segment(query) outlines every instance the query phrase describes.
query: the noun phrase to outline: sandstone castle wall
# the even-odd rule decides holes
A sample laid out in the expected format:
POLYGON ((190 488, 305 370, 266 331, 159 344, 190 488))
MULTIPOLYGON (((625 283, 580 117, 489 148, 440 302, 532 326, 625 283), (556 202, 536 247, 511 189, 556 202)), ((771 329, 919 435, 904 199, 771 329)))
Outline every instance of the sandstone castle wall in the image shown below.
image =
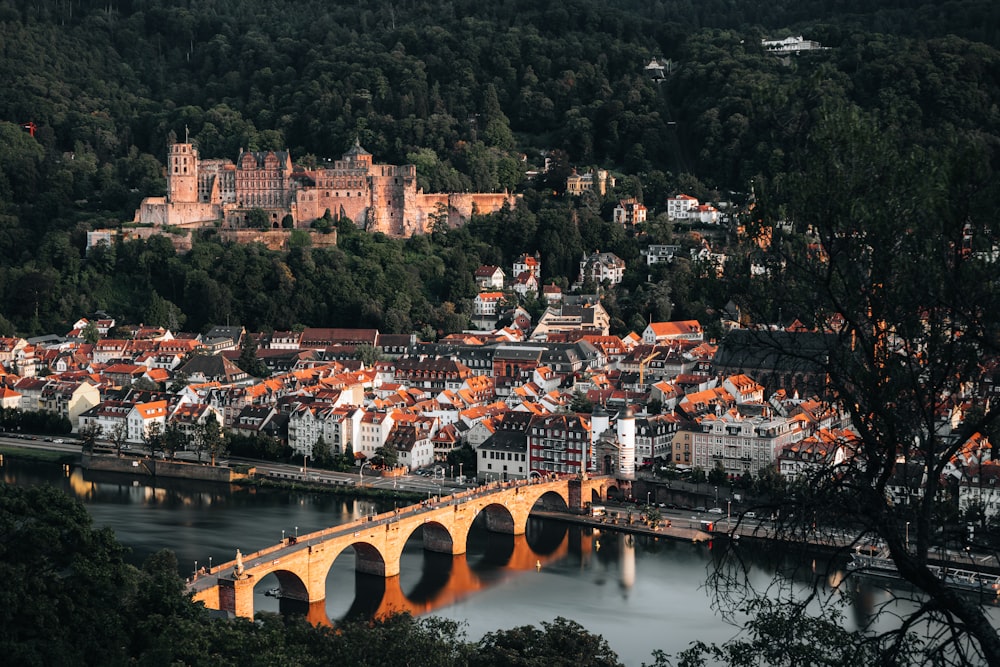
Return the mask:
POLYGON ((287 216, 291 216, 294 228, 305 229, 328 211, 333 219, 347 217, 364 230, 401 238, 430 232, 436 220, 444 215, 450 228, 462 225, 475 213, 486 214, 498 211, 506 202, 514 207, 520 197, 506 193, 424 193, 417 188, 415 165, 374 165, 371 155, 357 143, 341 159, 310 170, 294 166, 288 152, 242 152, 236 163, 218 159, 201 160, 193 143, 175 143, 168 146, 167 196, 145 198, 134 216, 135 223, 159 226, 205 226, 223 221, 222 229, 245 230, 250 226, 251 210, 260 209, 266 214, 268 227, 278 230, 287 216))

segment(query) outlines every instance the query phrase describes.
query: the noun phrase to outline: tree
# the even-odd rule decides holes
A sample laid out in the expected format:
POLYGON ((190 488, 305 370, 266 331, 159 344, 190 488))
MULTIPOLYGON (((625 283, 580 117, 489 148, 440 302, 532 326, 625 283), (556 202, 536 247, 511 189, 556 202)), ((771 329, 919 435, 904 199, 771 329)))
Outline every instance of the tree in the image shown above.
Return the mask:
POLYGON ((257 356, 258 344, 254 335, 247 333, 242 337, 240 349, 240 355, 237 361, 237 366, 250 375, 259 378, 268 377, 270 373, 265 363, 257 356))
POLYGON ((343 452, 339 458, 336 469, 340 471, 350 471, 355 465, 355 456, 351 443, 346 443, 343 452))
MULTIPOLYGON (((763 598, 754 601, 746 608, 750 616, 745 635, 713 647, 698 641, 679 655, 678 667, 703 667, 706 663, 705 656, 711 657, 711 664, 724 664, 733 667, 758 667, 794 665, 900 665, 915 664, 908 661, 917 656, 910 643, 900 647, 899 653, 891 657, 881 654, 877 645, 868 642, 864 632, 844 630, 845 619, 839 608, 824 613, 818 618, 800 613, 794 609, 763 598)), ((659 660, 652 666, 671 664, 659 655, 659 660)))
POLYGON ((162 422, 154 421, 146 425, 143 431, 143 442, 150 455, 155 458, 156 454, 163 451, 163 436, 164 428, 162 422))
POLYGON ((258 208, 252 208, 247 215, 247 226, 253 229, 267 229, 270 225, 268 213, 262 209, 258 208))
POLYGON ((398 451, 396 446, 390 442, 376 449, 373 458, 373 463, 389 468, 395 468, 398 464, 398 451))
MULTIPOLYGON (((813 527, 850 525, 855 543, 883 543, 900 576, 927 597, 904 614, 897 630, 868 629, 883 661, 904 662, 913 659, 910 632, 922 636, 916 661, 940 664, 1000 663, 1000 637, 980 603, 949 587, 930 559, 938 535, 937 510, 948 493, 943 470, 973 435, 991 427, 999 412, 975 389, 998 356, 1000 288, 991 256, 978 250, 996 245, 997 233, 992 205, 1000 190, 991 152, 974 137, 956 135, 950 145, 926 150, 894 126, 851 109, 828 109, 810 132, 799 170, 767 186, 747 237, 771 240, 763 258, 769 274, 750 286, 744 306, 755 322, 772 323, 776 314, 755 309, 754 295, 767 288, 785 312, 821 332, 807 355, 791 338, 763 325, 752 330, 749 344, 779 357, 785 365, 822 379, 821 392, 848 415, 855 435, 842 443, 845 459, 832 458, 792 486, 778 504, 782 522, 777 530, 790 537, 801 537, 813 527), (980 403, 983 409, 971 415, 954 431, 943 429, 937 417, 958 401, 980 403), (919 489, 919 495, 902 502, 893 498, 892 485, 903 483, 919 489)), ((801 612, 807 602, 788 601, 801 612)), ((969 548, 990 553, 973 541, 969 548)))
POLYGON ((512 665, 551 665, 555 667, 615 667, 621 664, 613 651, 602 637, 590 633, 574 621, 559 617, 551 622, 541 622, 541 629, 534 626, 524 626, 488 633, 476 644, 475 651, 469 662, 470 667, 506 667, 512 665))
POLYGON ((718 485, 726 483, 727 477, 725 470, 721 461, 716 461, 716 463, 712 470, 709 471, 707 478, 708 483, 718 485))
POLYGON ((81 448, 84 453, 93 453, 97 441, 103 430, 101 426, 95 422, 89 422, 81 427, 78 433, 81 443, 81 448))
POLYGON ((127 424, 123 421, 119 421, 110 429, 109 437, 116 450, 116 454, 120 457, 122 456, 122 450, 127 447, 128 437, 128 429, 127 424))
POLYGON ((570 411, 576 413, 584 413, 589 414, 593 409, 593 402, 588 399, 585 393, 579 390, 574 392, 572 400, 570 404, 570 411))
POLYGON ((136 572, 124 562, 126 551, 115 539, 111 529, 94 530, 91 519, 83 505, 51 487, 20 487, 0 484, 0 574, 7 580, 4 604, 0 606, 0 649, 11 664, 35 665, 50 664, 122 664, 126 662, 130 617, 123 609, 135 592, 136 572))
POLYGON ((196 440, 198 445, 199 457, 199 461, 201 452, 206 452, 210 455, 211 465, 215 466, 217 457, 225 454, 226 450, 226 440, 221 428, 214 414, 215 413, 208 413, 203 422, 198 425, 196 440))
POLYGON ((333 466, 335 462, 332 454, 330 446, 321 435, 314 444, 312 450, 312 458, 315 466, 322 468, 329 468, 333 466))
POLYGON ((476 451, 467 443, 463 443, 462 445, 447 453, 447 462, 451 470, 459 474, 468 475, 474 475, 476 468, 476 451))
POLYGON ((362 343, 356 347, 355 356, 364 364, 366 368, 372 368, 381 357, 377 348, 369 343, 362 343))
POLYGON ((187 434, 174 422, 169 422, 163 432, 161 440, 162 448, 166 456, 173 460, 177 451, 185 449, 189 439, 187 434))
POLYGON ((92 345, 96 344, 100 337, 96 324, 92 321, 88 321, 83 330, 82 333, 83 338, 86 343, 92 345))

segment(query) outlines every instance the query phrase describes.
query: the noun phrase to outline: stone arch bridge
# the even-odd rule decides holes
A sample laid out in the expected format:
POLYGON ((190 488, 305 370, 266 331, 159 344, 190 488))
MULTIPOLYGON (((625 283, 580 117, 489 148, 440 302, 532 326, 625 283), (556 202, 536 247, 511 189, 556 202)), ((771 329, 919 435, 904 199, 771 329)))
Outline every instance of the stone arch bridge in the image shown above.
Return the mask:
POLYGON ((203 602, 208 608, 229 612, 242 617, 253 618, 253 594, 255 585, 270 573, 277 577, 284 596, 312 604, 326 599, 326 578, 336 558, 346 549, 354 547, 357 571, 389 578, 399 575, 403 547, 417 528, 423 528, 423 548, 428 551, 457 555, 466 553, 467 538, 475 518, 484 514, 487 530, 523 536, 532 509, 540 499, 546 508, 582 511, 588 503, 605 501, 609 489, 618 487, 618 482, 609 476, 586 479, 566 479, 536 482, 498 482, 304 535, 286 538, 278 544, 247 555, 237 554, 237 559, 197 573, 187 586, 195 601, 203 602))

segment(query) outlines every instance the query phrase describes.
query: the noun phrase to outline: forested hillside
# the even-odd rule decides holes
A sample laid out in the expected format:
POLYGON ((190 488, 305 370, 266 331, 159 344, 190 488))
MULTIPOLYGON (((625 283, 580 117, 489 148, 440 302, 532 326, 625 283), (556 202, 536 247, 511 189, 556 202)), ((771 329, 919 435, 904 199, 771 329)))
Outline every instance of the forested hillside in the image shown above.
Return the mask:
MULTIPOLYGON (((0 9, 0 331, 28 334, 57 330, 81 315, 102 308, 124 318, 197 329, 226 320, 257 328, 320 325, 378 326, 389 331, 420 329, 429 335, 461 326, 473 289, 471 273, 481 261, 506 264, 519 252, 542 252, 548 278, 574 279, 581 251, 611 250, 636 265, 637 243, 607 221, 617 195, 637 195, 656 215, 672 193, 736 200, 796 172, 811 127, 832 107, 853 106, 905 131, 914 144, 934 149, 963 134, 992 151, 1000 134, 1000 8, 988 0, 942 3, 910 1, 622 2, 333 2, 269 0, 12 1, 0 9), (182 257, 157 240, 84 257, 85 231, 129 222, 142 196, 162 194, 166 136, 188 131, 204 157, 235 158, 240 148, 287 149, 302 162, 338 156, 358 138, 379 162, 417 165, 419 182, 427 191, 524 191, 524 209, 480 220, 462 232, 408 241, 364 237, 346 227, 338 250, 299 248, 286 255, 209 243, 182 257), (619 174, 619 189, 603 201, 566 201, 559 192, 570 169, 600 165, 619 174), (831 48, 782 60, 762 50, 760 38, 802 34, 831 48), (652 57, 671 62, 666 80, 654 82, 643 69, 652 57), (547 178, 527 183, 524 172, 541 167, 543 151, 553 159, 547 178), (38 126, 34 138, 18 126, 29 121, 38 126)), ((680 265, 649 286, 637 269, 613 302, 621 328, 654 309, 692 316, 726 303, 725 286, 693 284, 699 268, 680 265)), ((656 240, 670 239, 670 229, 651 225, 656 240)))

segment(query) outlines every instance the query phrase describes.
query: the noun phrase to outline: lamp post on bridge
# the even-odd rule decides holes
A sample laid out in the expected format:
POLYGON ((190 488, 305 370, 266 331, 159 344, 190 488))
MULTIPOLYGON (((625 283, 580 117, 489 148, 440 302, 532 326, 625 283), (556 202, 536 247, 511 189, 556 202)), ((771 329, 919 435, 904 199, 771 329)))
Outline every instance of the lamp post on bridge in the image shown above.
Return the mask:
POLYGON ((281 537, 282 543, 284 543, 285 539, 285 529, 282 529, 282 539, 281 537))
POLYGON ((361 465, 359 469, 359 486, 364 486, 363 477, 363 470, 366 465, 369 465, 369 463, 366 459, 361 465))

